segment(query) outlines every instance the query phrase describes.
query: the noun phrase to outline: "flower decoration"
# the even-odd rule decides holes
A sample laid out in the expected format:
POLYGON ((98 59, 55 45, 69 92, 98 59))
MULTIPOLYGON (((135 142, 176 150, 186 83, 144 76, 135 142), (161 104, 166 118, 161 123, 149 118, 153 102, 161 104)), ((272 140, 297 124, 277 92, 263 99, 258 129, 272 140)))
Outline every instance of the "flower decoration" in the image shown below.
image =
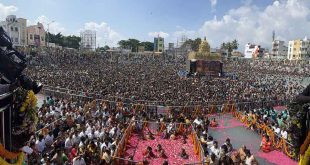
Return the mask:
POLYGON ((18 153, 10 152, 5 149, 1 143, 0 144, 0 165, 22 165, 24 158, 24 153, 22 152, 18 153), (16 163, 11 164, 4 160, 4 158, 7 159, 11 160, 16 159, 17 159, 16 163))
POLYGON ((13 99, 14 105, 13 104, 14 110, 12 114, 12 136, 13 134, 12 140, 14 140, 14 144, 13 144, 16 148, 17 149, 22 146, 24 142, 28 141, 31 135, 34 134, 38 122, 37 103, 37 99, 33 91, 31 90, 27 90, 20 88, 14 93, 14 101, 13 99))

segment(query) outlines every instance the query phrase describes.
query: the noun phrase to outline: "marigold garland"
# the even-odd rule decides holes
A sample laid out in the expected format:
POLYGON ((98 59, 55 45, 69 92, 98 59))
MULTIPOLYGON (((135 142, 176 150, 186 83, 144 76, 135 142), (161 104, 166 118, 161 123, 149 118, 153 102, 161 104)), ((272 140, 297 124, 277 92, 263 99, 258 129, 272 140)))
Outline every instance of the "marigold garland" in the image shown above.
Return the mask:
MULTIPOLYGON (((275 135, 272 129, 265 124, 258 124, 256 121, 251 124, 255 124, 256 122, 257 128, 258 128, 262 130, 262 131, 267 133, 267 134, 271 139, 271 143, 272 141, 273 146, 275 146, 275 148, 280 149, 282 148, 285 154, 290 157, 293 158, 296 156, 294 152, 290 152, 288 148, 287 144, 284 138, 281 138, 279 142, 277 144, 275 141, 275 135)), ((243 115, 239 112, 236 112, 235 115, 235 117, 243 123, 247 125, 248 124, 249 124, 245 117, 245 115, 243 115)))
POLYGON ((22 165, 22 164, 24 160, 24 153, 22 152, 21 151, 18 155, 16 163, 10 164, 12 163, 9 163, 6 161, 1 157, 0 158, 0 165, 22 165))
POLYGON ((30 89, 27 93, 26 99, 22 104, 21 108, 19 110, 20 112, 24 112, 28 107, 29 106, 31 106, 31 108, 35 108, 37 104, 37 99, 33 91, 31 90, 30 89))
POLYGON ((2 157, 6 159, 16 159, 18 157, 18 153, 11 152, 5 149, 3 145, 0 143, 0 157, 2 157))

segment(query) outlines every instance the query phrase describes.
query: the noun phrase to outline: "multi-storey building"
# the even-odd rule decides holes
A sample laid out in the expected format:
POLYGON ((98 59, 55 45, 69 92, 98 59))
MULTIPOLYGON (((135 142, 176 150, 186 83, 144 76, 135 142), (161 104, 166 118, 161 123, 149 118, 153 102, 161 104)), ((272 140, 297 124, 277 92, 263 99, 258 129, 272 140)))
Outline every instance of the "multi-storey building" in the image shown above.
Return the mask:
POLYGON ((301 41, 301 58, 305 60, 306 59, 308 60, 310 57, 310 40, 306 37, 302 40, 301 41))
POLYGON ((23 18, 16 18, 16 16, 14 15, 11 15, 7 16, 5 21, 0 22, 0 27, 1 25, 11 39, 13 44, 13 46, 26 46, 27 44, 27 20, 23 18))
POLYGON ((92 51, 96 49, 96 31, 88 30, 84 30, 86 31, 82 31, 80 34, 81 40, 81 44, 80 42, 81 49, 86 50, 92 50, 92 51))
POLYGON ((27 27, 27 42, 28 46, 40 47, 45 46, 46 46, 45 35, 46 37, 46 32, 45 32, 43 24, 38 22, 37 25, 32 25, 27 27))
POLYGON ((278 59, 285 59, 287 55, 288 51, 288 47, 286 46, 284 41, 279 40, 275 40, 272 42, 272 46, 271 57, 278 59))
POLYGON ((305 38, 302 40, 300 39, 289 41, 288 48, 287 58, 290 60, 294 60, 309 59, 310 53, 310 40, 306 38, 305 38))
POLYGON ((164 50, 164 38, 160 37, 156 37, 158 38, 154 38, 154 51, 157 52, 163 52, 164 50))
POLYGON ((245 49, 244 56, 246 58, 263 58, 265 53, 265 49, 260 46, 261 45, 257 45, 249 43, 245 45, 245 49))

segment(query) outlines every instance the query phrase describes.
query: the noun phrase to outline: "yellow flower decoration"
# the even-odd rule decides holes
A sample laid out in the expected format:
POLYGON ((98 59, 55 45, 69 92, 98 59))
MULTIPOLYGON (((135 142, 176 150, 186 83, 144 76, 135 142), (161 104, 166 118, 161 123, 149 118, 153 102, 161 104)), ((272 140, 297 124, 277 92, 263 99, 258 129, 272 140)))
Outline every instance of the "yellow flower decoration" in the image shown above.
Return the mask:
POLYGON ((19 153, 16 163, 10 164, 12 163, 9 163, 6 161, 1 157, 0 158, 0 165, 22 165, 22 164, 24 160, 24 153, 22 152, 20 153, 19 153))
POLYGON ((31 106, 29 107, 33 109, 36 107, 37 103, 37 99, 33 91, 31 90, 30 89, 27 93, 26 100, 23 102, 21 107, 19 111, 22 112, 23 112, 28 108, 30 108, 27 106, 31 106))

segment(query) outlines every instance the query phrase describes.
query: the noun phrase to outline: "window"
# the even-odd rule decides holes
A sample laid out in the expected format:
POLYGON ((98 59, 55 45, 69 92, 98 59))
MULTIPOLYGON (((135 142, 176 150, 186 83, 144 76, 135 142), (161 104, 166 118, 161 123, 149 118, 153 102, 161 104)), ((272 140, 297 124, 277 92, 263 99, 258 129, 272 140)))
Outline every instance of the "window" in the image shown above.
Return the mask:
POLYGON ((30 34, 30 38, 32 41, 33 38, 32 34, 30 34))
POLYGON ((41 40, 42 41, 44 41, 44 37, 42 35, 41 40))
POLYGON ((15 27, 15 31, 17 32, 18 31, 18 27, 15 27))
POLYGON ((11 31, 13 31, 13 26, 11 26, 11 31))
POLYGON ((159 47, 162 47, 164 45, 160 44, 159 43, 159 47))
POLYGON ((15 42, 18 42, 18 38, 15 38, 15 42))

